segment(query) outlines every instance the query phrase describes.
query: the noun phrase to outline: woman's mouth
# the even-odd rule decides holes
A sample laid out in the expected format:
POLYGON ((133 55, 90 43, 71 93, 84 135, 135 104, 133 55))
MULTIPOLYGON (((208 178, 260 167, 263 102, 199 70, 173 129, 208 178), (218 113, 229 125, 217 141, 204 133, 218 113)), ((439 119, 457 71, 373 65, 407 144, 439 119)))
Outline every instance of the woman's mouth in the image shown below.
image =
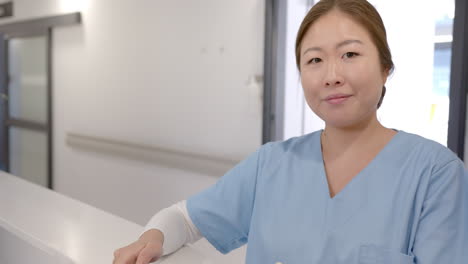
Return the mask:
POLYGON ((347 100, 348 98, 352 96, 353 95, 345 94, 334 94, 336 95, 331 95, 325 98, 325 101, 331 104, 336 105, 341 104, 347 100))

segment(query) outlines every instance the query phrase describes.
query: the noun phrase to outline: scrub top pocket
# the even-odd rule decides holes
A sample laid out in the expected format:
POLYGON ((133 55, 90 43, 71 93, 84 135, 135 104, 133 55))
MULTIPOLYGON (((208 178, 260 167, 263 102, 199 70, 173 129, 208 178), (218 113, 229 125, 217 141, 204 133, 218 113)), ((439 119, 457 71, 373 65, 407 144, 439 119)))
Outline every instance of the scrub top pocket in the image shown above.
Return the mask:
POLYGON ((399 252, 393 249, 389 249, 385 248, 375 245, 369 244, 371 245, 362 245, 359 250, 359 264, 396 264, 394 263, 403 264, 414 264, 414 257, 399 252))

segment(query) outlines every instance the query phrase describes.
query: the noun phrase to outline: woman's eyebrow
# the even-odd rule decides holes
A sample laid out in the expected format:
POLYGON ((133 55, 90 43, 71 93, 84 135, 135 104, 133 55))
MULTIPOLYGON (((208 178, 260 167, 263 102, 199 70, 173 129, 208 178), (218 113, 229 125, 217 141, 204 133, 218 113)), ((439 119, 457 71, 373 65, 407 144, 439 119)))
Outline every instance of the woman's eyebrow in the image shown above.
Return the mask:
POLYGON ((343 46, 351 44, 356 43, 363 45, 362 41, 358 40, 347 40, 343 41, 339 43, 336 45, 336 49, 341 48, 343 46))
MULTIPOLYGON (((363 42, 359 40, 353 39, 349 39, 351 40, 345 40, 341 42, 336 45, 336 49, 338 49, 342 47, 350 44, 357 43, 363 45, 363 42)), ((324 50, 320 47, 313 47, 306 49, 303 54, 303 55, 307 53, 307 52, 314 51, 320 51, 324 50)))

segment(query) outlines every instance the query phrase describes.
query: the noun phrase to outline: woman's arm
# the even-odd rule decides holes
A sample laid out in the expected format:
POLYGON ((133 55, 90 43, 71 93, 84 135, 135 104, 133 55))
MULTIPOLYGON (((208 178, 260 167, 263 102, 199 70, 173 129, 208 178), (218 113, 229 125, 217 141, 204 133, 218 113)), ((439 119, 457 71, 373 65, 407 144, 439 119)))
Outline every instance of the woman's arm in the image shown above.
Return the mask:
POLYGON ((164 235, 163 252, 163 256, 174 252, 187 243, 193 243, 202 238, 202 236, 200 232, 191 220, 187 210, 186 201, 184 200, 162 210, 153 216, 147 224, 145 228, 145 232, 154 229, 161 231, 164 235))
POLYGON ((416 263, 421 264, 437 264, 441 263, 464 264, 468 262, 463 259, 464 251, 468 250, 467 239, 467 233, 468 223, 466 217, 467 202, 465 199, 465 194, 468 190, 464 179, 466 176, 462 162, 457 159, 450 162, 435 170, 432 174, 431 180, 428 188, 419 220, 418 227, 413 248, 413 252, 416 258, 416 263))
POLYGON ((115 251, 113 264, 146 264, 158 260, 161 256, 169 254, 176 251, 185 244, 194 242, 198 240, 202 237, 197 229, 192 222, 188 214, 186 206, 186 201, 182 201, 172 206, 162 210, 151 218, 144 231, 138 240, 126 246, 115 251))

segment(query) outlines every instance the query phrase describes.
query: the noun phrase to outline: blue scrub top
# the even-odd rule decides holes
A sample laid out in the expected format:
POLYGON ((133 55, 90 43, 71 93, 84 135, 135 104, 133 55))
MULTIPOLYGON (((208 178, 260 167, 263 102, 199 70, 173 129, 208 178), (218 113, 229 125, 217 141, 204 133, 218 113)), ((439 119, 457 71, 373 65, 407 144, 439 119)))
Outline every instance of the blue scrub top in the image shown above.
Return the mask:
POLYGON ((467 191, 464 182, 464 168, 462 163, 450 150, 439 144, 416 135, 399 131, 378 155, 335 196, 331 199, 323 162, 320 140, 321 130, 310 134, 285 141, 266 144, 223 176, 216 184, 204 191, 189 198, 187 204, 189 215, 199 230, 218 251, 226 253, 248 242, 246 264, 272 264, 279 262, 286 264, 355 264, 405 264, 409 263, 434 264, 467 264, 468 260, 463 260, 463 250, 468 251, 466 235, 468 222, 464 215, 468 205, 464 196, 467 191))

